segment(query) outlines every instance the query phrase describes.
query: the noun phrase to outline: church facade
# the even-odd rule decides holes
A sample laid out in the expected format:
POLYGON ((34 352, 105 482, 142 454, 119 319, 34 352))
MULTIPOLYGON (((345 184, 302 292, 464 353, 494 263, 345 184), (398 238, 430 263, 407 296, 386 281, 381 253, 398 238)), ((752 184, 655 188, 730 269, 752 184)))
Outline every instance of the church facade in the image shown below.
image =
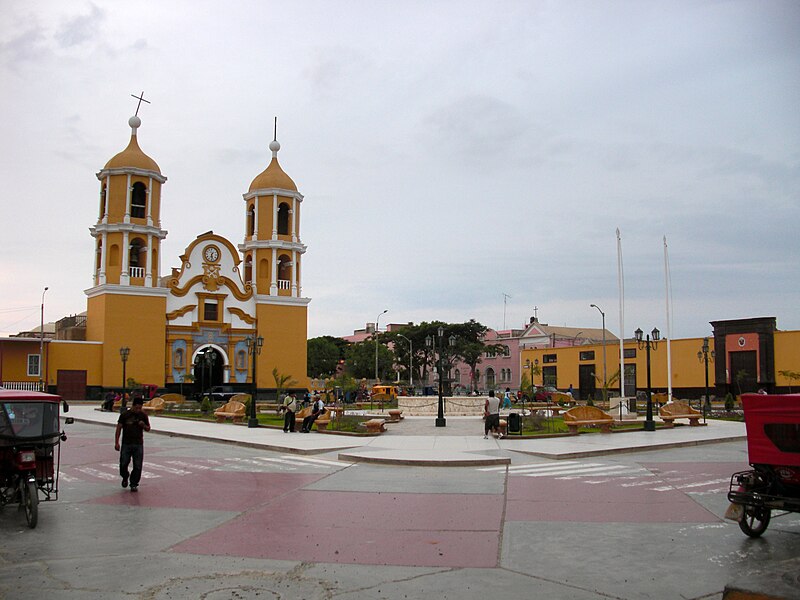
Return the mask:
MULTIPOLYGON (((83 332, 72 331, 68 339, 47 339, 39 376, 50 390, 72 398, 96 396, 107 388, 121 388, 124 378, 168 388, 203 390, 220 384, 250 392, 255 371, 257 389, 264 391, 276 388, 275 375, 289 377, 295 388, 307 388, 306 365, 307 309, 310 299, 302 296, 301 269, 306 247, 300 237, 300 216, 303 196, 278 162, 279 142, 270 142, 271 162, 251 183, 242 200, 244 233, 238 245, 211 231, 198 235, 179 257, 179 265, 166 274, 161 274, 161 243, 168 235, 161 222, 162 188, 167 181, 156 162, 141 150, 138 142, 139 116, 130 118, 131 136, 126 148, 111 158, 97 174, 99 185, 98 221, 90 227, 95 251, 93 286, 86 290, 87 308, 83 332)), ((14 379, 34 378, 26 355, 34 348, 23 348, 24 339, 15 344, 3 344, 3 355, 7 360, 26 364, 24 376, 20 367, 14 379)))

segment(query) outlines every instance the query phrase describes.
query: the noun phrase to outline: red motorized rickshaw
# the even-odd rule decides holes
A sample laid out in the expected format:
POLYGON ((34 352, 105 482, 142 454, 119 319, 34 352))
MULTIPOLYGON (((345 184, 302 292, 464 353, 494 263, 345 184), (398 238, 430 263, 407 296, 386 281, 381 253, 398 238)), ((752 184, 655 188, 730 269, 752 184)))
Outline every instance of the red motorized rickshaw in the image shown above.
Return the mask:
POLYGON ((66 435, 60 430, 59 411, 62 405, 65 413, 69 407, 59 396, 38 392, 0 389, 0 506, 17 502, 24 511, 29 527, 34 528, 38 520, 39 491, 45 501, 58 500, 58 475, 60 464, 60 442, 66 440, 66 435))
POLYGON ((728 498, 732 503, 726 514, 726 518, 737 520, 742 531, 750 537, 758 537, 765 532, 770 522, 772 511, 800 512, 800 394, 780 395, 745 394, 742 399, 746 424, 749 461, 753 469, 732 474, 728 498))

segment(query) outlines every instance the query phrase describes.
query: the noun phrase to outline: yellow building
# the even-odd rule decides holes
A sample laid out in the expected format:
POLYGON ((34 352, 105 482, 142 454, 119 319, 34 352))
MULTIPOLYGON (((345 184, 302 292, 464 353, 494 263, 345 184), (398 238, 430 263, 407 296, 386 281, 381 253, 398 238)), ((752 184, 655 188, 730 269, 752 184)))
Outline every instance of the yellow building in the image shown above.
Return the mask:
POLYGON ((253 180, 243 198, 244 235, 238 247, 211 230, 196 237, 179 258, 180 264, 164 277, 160 272, 161 242, 168 235, 161 222, 162 187, 167 181, 156 162, 142 151, 138 142, 139 116, 130 118, 131 136, 126 148, 111 158, 96 176, 100 182, 98 220, 90 229, 95 245, 94 282, 86 292, 88 298, 84 333, 71 326, 69 339, 38 340, 27 338, 0 339, 0 381, 34 386, 42 376, 50 389, 71 398, 98 397, 104 389, 122 387, 124 374, 139 383, 176 388, 193 382, 196 390, 222 385, 250 391, 254 368, 259 390, 275 389, 274 369, 298 382, 298 388, 307 388, 306 365, 307 309, 310 299, 302 297, 301 266, 306 247, 300 238, 300 209, 303 199, 292 179, 283 171, 276 158, 281 146, 276 139, 270 143, 271 161, 253 180), (248 342, 260 339, 264 343, 256 353, 248 342), (39 365, 39 345, 46 346, 44 360, 39 365), (122 348, 129 349, 123 362, 122 348))
MULTIPOLYGON (((708 339, 707 352, 703 354, 704 338, 675 339, 668 344, 663 338, 650 347, 650 387, 653 392, 667 392, 671 384, 674 397, 692 399, 705 395, 707 373, 709 395, 721 397, 730 392, 734 395, 764 389, 770 393, 800 392, 800 379, 792 379, 791 374, 800 372, 800 331, 778 331, 775 317, 712 321, 713 336, 708 339)), ((521 373, 535 372, 534 383, 538 386, 551 386, 564 391, 573 385, 574 395, 580 399, 601 398, 605 365, 606 380, 613 382, 608 386, 613 395, 619 395, 620 344, 616 343, 605 345, 605 362, 602 344, 587 344, 571 347, 543 347, 523 349, 521 353, 521 373)), ((624 341, 623 348, 625 371, 624 396, 630 397, 647 388, 648 366, 646 340, 640 343, 632 338, 624 341)))

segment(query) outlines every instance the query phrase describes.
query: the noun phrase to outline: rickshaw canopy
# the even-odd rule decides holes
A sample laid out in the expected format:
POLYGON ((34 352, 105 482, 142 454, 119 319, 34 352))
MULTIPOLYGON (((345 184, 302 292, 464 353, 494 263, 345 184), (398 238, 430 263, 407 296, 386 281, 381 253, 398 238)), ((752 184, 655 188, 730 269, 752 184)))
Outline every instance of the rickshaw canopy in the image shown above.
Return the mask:
POLYGON ((9 445, 22 442, 57 443, 60 434, 59 420, 60 396, 48 394, 40 392, 0 389, 0 445, 9 445))
POLYGON ((800 466, 800 394, 779 395, 745 394, 742 397, 747 434, 748 453, 750 464, 760 464, 790 466, 800 466))

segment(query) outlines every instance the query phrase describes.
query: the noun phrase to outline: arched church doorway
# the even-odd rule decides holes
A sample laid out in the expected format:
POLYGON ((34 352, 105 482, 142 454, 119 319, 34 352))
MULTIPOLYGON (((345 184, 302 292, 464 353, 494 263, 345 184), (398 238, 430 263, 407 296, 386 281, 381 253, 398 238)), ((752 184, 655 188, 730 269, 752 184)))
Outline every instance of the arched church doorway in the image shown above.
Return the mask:
POLYGON ((224 356, 218 350, 211 346, 207 346, 200 349, 195 356, 193 370, 195 386, 195 391, 200 395, 204 394, 212 387, 221 385, 225 382, 223 377, 225 362, 224 356))

